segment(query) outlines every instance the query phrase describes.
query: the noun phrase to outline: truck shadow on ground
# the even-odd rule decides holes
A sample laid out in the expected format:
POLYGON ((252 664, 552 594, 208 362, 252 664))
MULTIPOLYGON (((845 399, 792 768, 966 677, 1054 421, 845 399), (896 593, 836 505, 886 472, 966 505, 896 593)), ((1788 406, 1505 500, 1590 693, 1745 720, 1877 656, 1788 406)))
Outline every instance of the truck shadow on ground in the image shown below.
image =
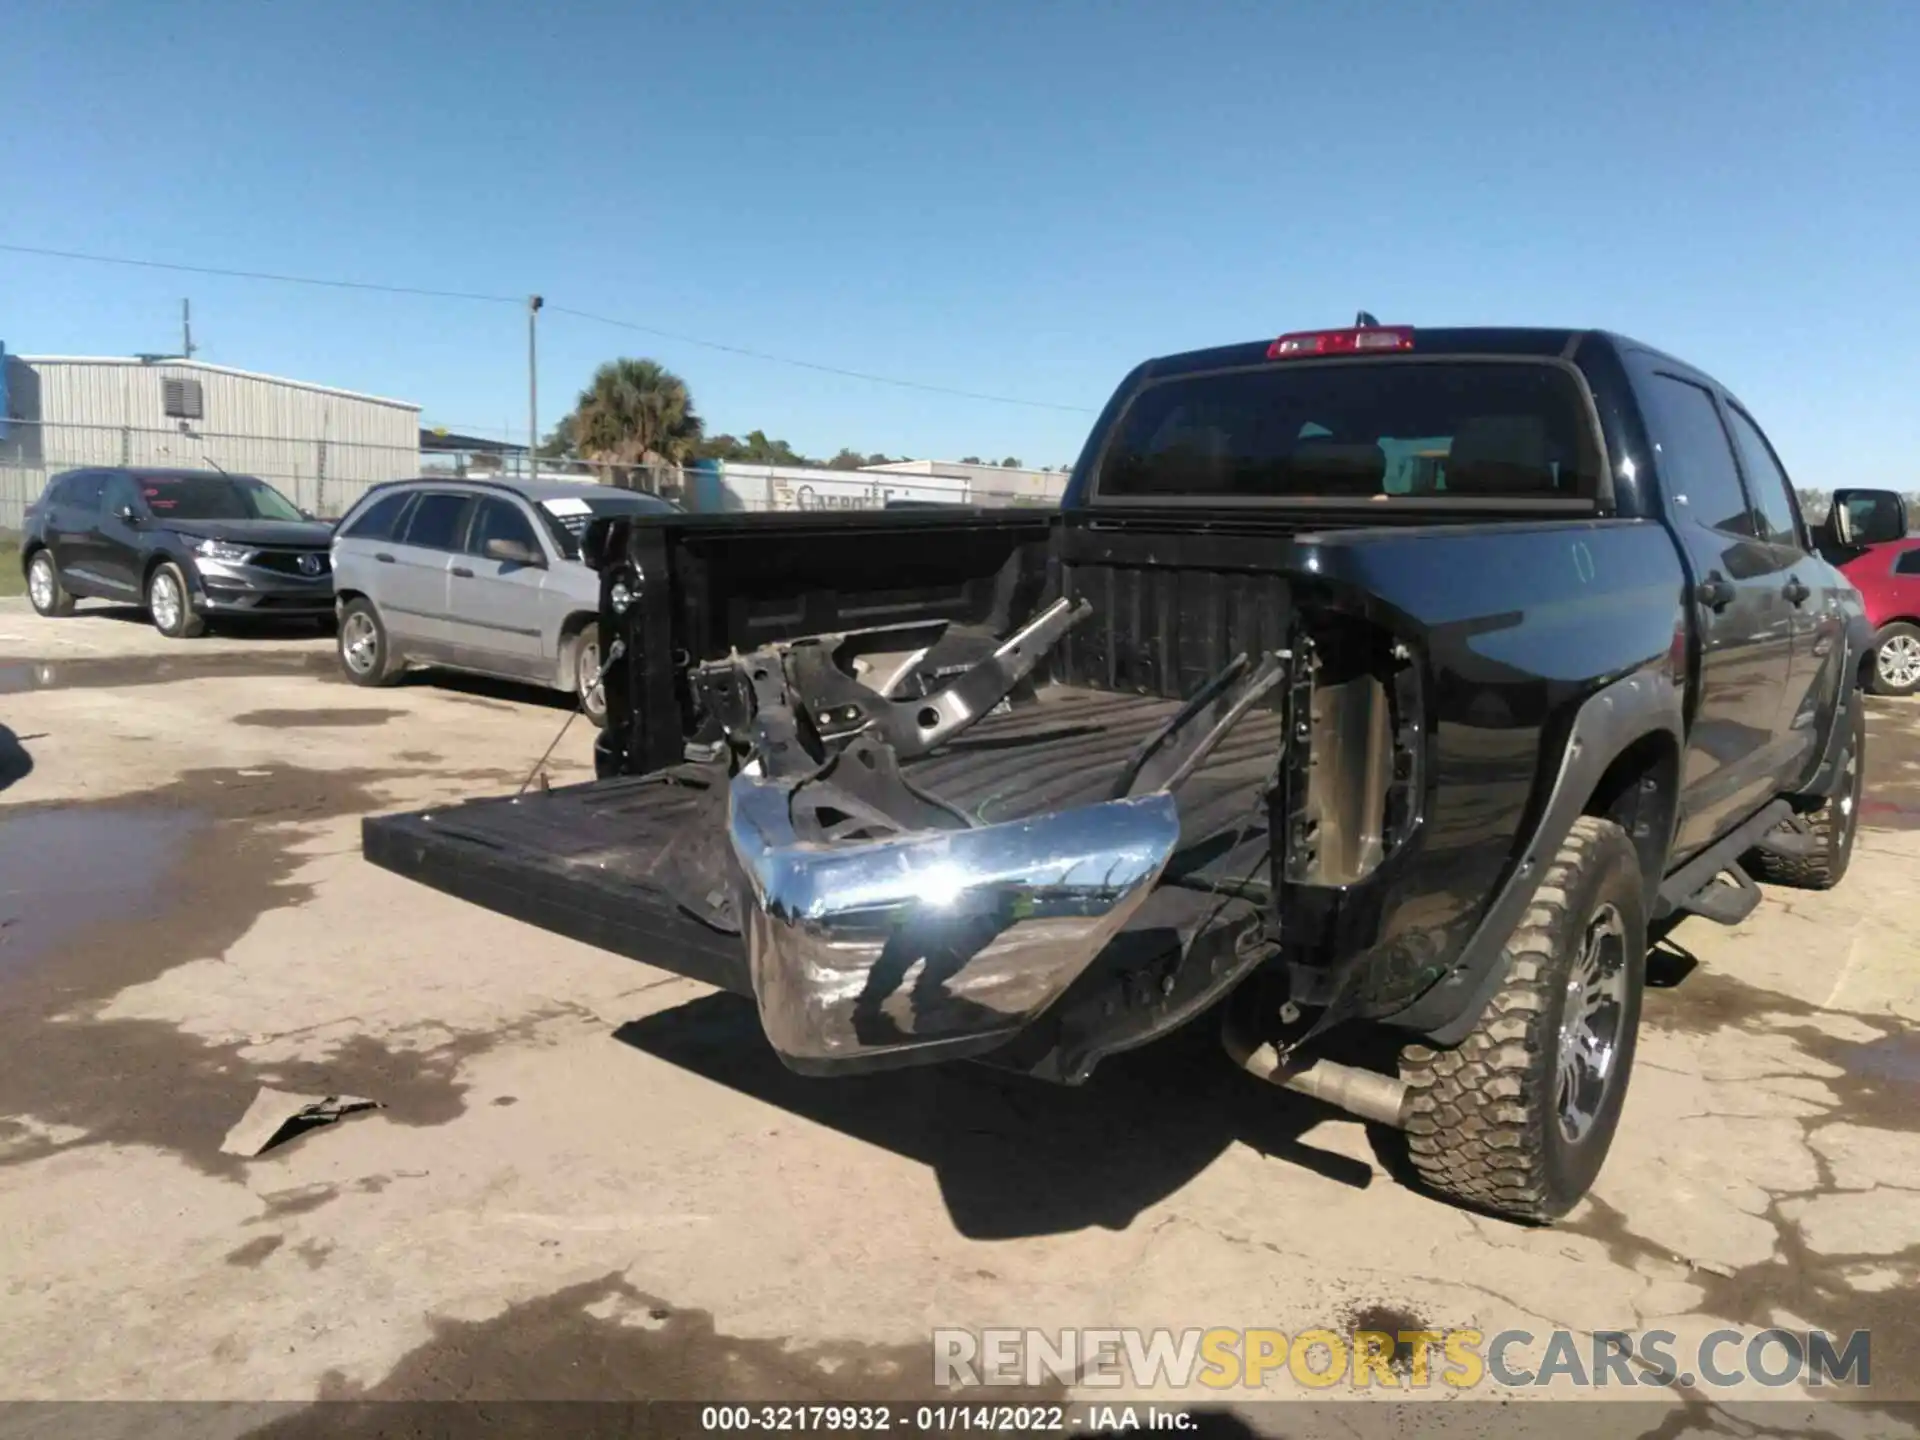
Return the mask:
POLYGON ((6 725, 0 723, 0 791, 4 791, 18 781, 31 774, 34 768, 33 759, 16 733, 6 725))
POLYGON ((1364 1161, 1313 1147, 1302 1139, 1306 1131, 1335 1112, 1312 1100, 1276 1089, 1237 1071, 1221 1051, 1212 1023, 1203 1019, 1150 1046, 1109 1059, 1082 1087, 1064 1087, 967 1062, 837 1078, 804 1078, 787 1070, 765 1040, 753 1002, 718 992, 619 1027, 615 1037, 641 1051, 772 1106, 921 1162, 934 1170, 952 1222, 969 1239, 1004 1239, 1063 1233, 1095 1226, 1123 1230, 1145 1209, 1181 1189, 1235 1142, 1357 1190, 1374 1183, 1376 1171, 1364 1161))

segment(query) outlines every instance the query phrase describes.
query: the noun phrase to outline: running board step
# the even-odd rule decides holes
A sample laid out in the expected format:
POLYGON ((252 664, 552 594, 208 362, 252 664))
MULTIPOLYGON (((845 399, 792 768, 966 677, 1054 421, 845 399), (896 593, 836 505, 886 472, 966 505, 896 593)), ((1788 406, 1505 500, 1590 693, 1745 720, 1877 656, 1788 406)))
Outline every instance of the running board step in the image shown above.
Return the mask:
MULTIPOLYGON (((1710 895, 1704 908, 1694 902, 1714 885, 1720 873, 1738 871, 1738 860, 1793 817, 1792 807, 1785 799, 1776 799, 1707 849, 1667 876, 1656 894, 1652 917, 1655 921, 1684 910, 1718 920, 1730 903, 1710 895)), ((1745 902, 1747 908, 1723 923, 1736 923, 1757 905, 1757 898, 1745 902)), ((1741 887, 1758 893, 1749 877, 1739 871, 1741 887)))
POLYGON ((1680 903, 1679 909, 1723 925, 1736 925, 1748 917, 1759 904, 1762 897, 1759 887, 1737 863, 1720 872, 1733 884, 1723 883, 1719 874, 1694 894, 1680 903))

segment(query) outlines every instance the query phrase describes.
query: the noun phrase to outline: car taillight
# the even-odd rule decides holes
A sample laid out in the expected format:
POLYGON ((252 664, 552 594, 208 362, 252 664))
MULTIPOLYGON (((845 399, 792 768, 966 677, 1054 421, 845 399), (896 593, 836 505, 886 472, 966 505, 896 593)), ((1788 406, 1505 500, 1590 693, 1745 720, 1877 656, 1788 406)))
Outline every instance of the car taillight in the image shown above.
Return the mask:
POLYGON ((1332 355, 1382 353, 1414 349, 1414 329, 1409 326, 1379 326, 1284 334, 1274 341, 1268 349, 1267 358, 1274 359, 1332 355))

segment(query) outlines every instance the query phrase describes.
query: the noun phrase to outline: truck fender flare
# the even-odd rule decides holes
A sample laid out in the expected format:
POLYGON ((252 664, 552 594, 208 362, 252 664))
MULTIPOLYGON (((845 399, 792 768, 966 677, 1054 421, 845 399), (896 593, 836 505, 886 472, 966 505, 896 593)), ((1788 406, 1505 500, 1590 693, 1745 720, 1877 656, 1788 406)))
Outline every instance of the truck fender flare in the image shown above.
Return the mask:
POLYGON ((1839 694, 1834 705, 1819 764, 1803 794, 1825 800, 1838 789, 1843 779, 1841 769, 1845 745, 1852 733, 1855 713, 1864 706, 1864 687, 1859 683, 1862 670, 1872 654, 1871 638, 1861 643, 1859 632, 1866 630, 1863 619, 1858 627, 1850 626, 1841 643, 1844 648, 1838 671, 1839 694))
POLYGON ((1506 943, 1523 918, 1551 862, 1593 796, 1607 770, 1630 746, 1653 734, 1669 734, 1679 755, 1684 756, 1683 692, 1664 668, 1643 670, 1613 682, 1583 701, 1574 718, 1553 785, 1525 846, 1449 973, 1393 1023, 1424 1032, 1432 1044, 1444 1047, 1459 1043, 1472 1029, 1505 978, 1502 962, 1506 943), (1422 1024, 1428 1016, 1438 1023, 1422 1024))

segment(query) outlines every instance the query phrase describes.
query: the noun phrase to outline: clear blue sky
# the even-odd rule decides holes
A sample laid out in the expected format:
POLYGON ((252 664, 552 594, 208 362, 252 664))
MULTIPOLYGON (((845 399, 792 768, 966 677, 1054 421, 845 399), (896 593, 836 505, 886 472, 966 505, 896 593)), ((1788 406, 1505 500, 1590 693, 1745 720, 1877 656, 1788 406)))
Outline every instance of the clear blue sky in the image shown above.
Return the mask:
MULTIPOLYGON (((1654 3, 998 3, 428 3, 5 3, 0 38, 0 243, 521 296, 835 366, 1091 409, 1145 355, 1349 320, 1363 306, 1387 322, 1602 324, 1662 345, 1712 370, 1757 409, 1801 485, 1920 482, 1920 9, 1908 0, 1658 0, 1654 3)), ((131 353, 175 346, 179 297, 191 294, 204 359, 421 401, 430 423, 525 431, 524 316, 511 307, 127 270, 0 253, 0 341, 24 353, 131 353)), ((864 384, 549 314, 542 323, 542 428, 565 409, 598 360, 651 354, 685 375, 712 430, 765 429, 814 454, 839 448, 1063 463, 1074 457, 1091 414, 1001 405, 864 384)))

